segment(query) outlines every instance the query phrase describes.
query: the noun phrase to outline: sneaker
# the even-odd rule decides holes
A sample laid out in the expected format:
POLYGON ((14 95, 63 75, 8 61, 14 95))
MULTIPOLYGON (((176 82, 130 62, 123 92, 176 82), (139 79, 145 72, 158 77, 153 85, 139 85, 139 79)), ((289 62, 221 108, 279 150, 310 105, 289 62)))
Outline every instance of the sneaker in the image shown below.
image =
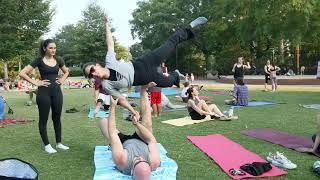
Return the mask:
POLYGON ((179 77, 184 78, 186 77, 182 74, 180 72, 177 68, 175 71, 177 74, 178 72, 179 77))
POLYGON ((59 142, 56 146, 56 148, 58 148, 62 150, 67 150, 70 148, 60 143, 59 142))
POLYGON ((208 21, 207 18, 203 17, 199 17, 197 18, 190 23, 191 28, 194 28, 200 25, 204 24, 208 21))
POLYGON ((53 147, 49 144, 45 146, 45 151, 50 154, 56 153, 57 151, 53 148, 51 148, 53 147))
POLYGON ((276 152, 276 154, 269 153, 269 155, 267 157, 267 161, 278 167, 286 169, 294 169, 298 166, 297 165, 293 163, 285 157, 282 153, 276 152))

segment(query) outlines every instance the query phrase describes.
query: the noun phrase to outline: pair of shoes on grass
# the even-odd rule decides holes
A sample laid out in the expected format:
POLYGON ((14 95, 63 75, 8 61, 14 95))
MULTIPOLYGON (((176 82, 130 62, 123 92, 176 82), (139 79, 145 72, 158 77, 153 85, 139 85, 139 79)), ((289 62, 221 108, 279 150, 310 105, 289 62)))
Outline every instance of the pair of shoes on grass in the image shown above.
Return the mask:
MULTIPOLYGON (((50 154, 56 153, 58 151, 52 147, 51 144, 49 144, 45 146, 45 151, 50 154)), ((56 146, 57 149, 66 150, 70 149, 69 148, 69 147, 62 144, 63 143, 58 143, 56 146)))
POLYGON ((274 153, 269 153, 269 155, 267 157, 267 161, 276 166, 284 169, 293 169, 297 168, 297 165, 293 163, 288 159, 287 160, 287 156, 286 158, 283 153, 276 152, 276 153, 272 154, 274 153))

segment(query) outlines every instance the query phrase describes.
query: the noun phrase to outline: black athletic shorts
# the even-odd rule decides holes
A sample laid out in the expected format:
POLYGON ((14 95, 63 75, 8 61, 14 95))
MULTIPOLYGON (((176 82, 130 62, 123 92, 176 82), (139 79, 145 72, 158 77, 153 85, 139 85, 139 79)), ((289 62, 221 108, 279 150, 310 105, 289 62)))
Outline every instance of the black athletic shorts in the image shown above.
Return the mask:
POLYGON ((205 116, 207 115, 201 115, 197 112, 195 111, 193 111, 188 114, 190 115, 192 120, 201 120, 207 117, 205 116))
POLYGON ((269 74, 265 74, 265 83, 268 83, 270 79, 270 78, 269 74))
POLYGON ((146 142, 144 142, 145 141, 141 139, 135 131, 132 135, 126 135, 120 132, 119 131, 118 135, 122 144, 127 140, 132 139, 137 139, 142 141, 143 142, 147 144, 146 142))

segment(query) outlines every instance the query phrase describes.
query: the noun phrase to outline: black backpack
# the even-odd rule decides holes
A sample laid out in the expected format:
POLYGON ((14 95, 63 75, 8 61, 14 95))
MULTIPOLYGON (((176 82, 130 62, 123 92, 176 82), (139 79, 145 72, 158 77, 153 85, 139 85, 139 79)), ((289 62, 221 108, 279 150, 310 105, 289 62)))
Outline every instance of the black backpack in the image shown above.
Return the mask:
POLYGON ((254 162, 251 164, 246 164, 241 166, 240 169, 248 173, 249 174, 254 176, 258 176, 262 174, 271 170, 272 169, 272 165, 271 167, 270 163, 264 162, 254 162))
POLYGON ((6 158, 8 159, 4 159, 0 160, 0 179, 3 180, 38 180, 38 172, 36 168, 31 164, 22 160, 15 158, 6 158))

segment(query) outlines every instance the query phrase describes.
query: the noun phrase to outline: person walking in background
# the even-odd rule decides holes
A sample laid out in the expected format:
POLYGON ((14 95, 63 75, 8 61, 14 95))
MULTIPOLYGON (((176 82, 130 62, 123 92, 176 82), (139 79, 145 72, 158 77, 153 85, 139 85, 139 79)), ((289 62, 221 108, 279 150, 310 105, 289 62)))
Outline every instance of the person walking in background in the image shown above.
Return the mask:
POLYGON ((301 75, 304 75, 305 67, 306 66, 301 66, 300 71, 301 75))
POLYGON ((39 129, 42 140, 45 146, 45 151, 50 154, 58 152, 50 145, 48 138, 47 131, 47 124, 49 113, 51 107, 52 113, 52 117, 55 133, 56 143, 56 148, 66 150, 70 148, 61 143, 62 139, 61 124, 61 116, 63 101, 63 96, 60 85, 64 83, 69 74, 69 69, 65 65, 64 61, 60 58, 56 58, 56 46, 55 42, 51 39, 45 39, 41 44, 39 49, 40 53, 40 57, 37 57, 32 63, 25 67, 18 75, 34 85, 38 86, 38 90, 36 100, 38 106, 39 116, 39 129), (38 68, 40 72, 41 80, 37 81, 29 77, 28 74, 31 73, 34 68, 38 68), (59 68, 64 73, 62 77, 58 78, 59 68))
POLYGON ((270 70, 270 77, 272 84, 272 92, 275 92, 277 89, 277 72, 281 70, 279 67, 274 65, 274 63, 271 63, 270 70))
POLYGON ((158 87, 154 86, 156 87, 152 87, 148 88, 148 92, 150 93, 150 103, 153 111, 152 114, 155 117, 159 117, 161 114, 162 110, 161 97, 162 99, 161 95, 162 96, 161 94, 162 88, 158 87))
POLYGON ((194 81, 194 76, 192 72, 190 75, 190 80, 192 84, 194 81))

